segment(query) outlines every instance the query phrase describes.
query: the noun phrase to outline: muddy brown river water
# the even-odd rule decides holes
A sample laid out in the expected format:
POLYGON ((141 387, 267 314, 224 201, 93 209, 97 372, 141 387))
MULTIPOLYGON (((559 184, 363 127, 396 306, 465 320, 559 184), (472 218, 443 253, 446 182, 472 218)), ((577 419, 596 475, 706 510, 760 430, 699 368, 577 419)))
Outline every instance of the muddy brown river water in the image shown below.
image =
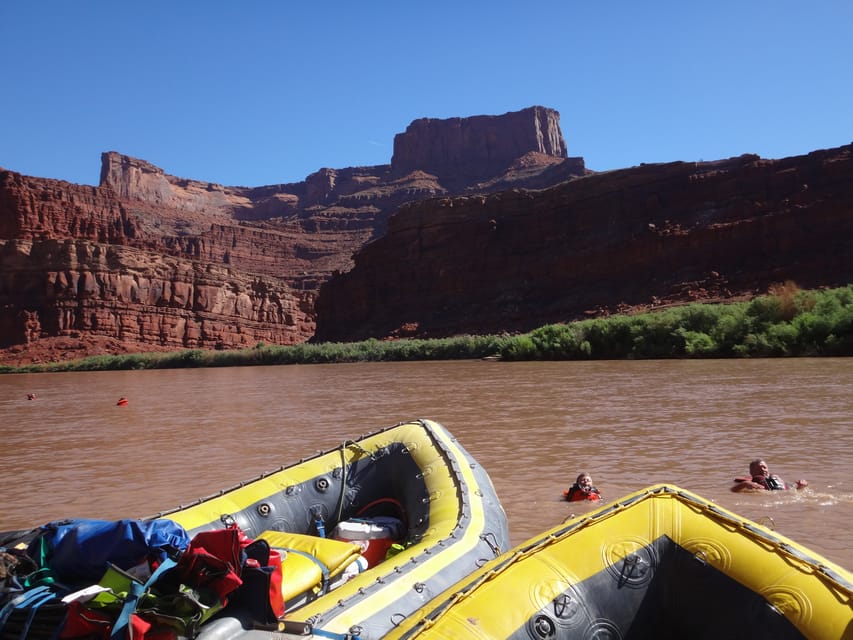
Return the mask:
POLYGON ((473 361, 249 367, 211 369, 11 375, 0 376, 0 464, 3 481, 0 496, 0 530, 23 528, 66 517, 116 518, 146 516, 192 501, 377 428, 420 417, 438 420, 487 468, 508 514, 513 542, 518 543, 589 507, 560 501, 560 494, 580 471, 588 471, 608 500, 662 481, 680 486, 751 519, 772 524, 776 530, 850 570, 853 563, 853 359, 675 360, 674 361, 509 363, 473 361), (734 476, 746 473, 749 459, 763 456, 772 470, 791 482, 803 476, 811 482, 807 491, 736 495, 729 490, 734 476), (115 406, 121 395, 128 398, 127 406, 115 406))

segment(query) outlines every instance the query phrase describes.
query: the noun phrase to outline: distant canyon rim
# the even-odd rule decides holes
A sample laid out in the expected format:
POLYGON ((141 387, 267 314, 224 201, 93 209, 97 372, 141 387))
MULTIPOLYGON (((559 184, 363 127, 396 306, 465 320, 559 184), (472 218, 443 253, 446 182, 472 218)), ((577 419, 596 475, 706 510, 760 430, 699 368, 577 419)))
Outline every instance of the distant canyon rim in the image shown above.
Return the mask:
POLYGON ((587 170, 583 158, 569 156, 556 110, 537 106, 501 115, 416 120, 394 138, 392 161, 385 165, 318 170, 301 182, 253 187, 225 186, 172 176, 148 162, 111 151, 102 154, 100 183, 95 187, 0 170, 0 363, 12 365, 74 359, 90 355, 186 349, 234 349, 266 344, 428 337, 526 331, 550 323, 691 302, 747 299, 787 280, 806 288, 847 285, 852 279, 853 164, 850 145, 782 159, 765 159, 749 154, 715 161, 648 164, 607 172, 587 170))

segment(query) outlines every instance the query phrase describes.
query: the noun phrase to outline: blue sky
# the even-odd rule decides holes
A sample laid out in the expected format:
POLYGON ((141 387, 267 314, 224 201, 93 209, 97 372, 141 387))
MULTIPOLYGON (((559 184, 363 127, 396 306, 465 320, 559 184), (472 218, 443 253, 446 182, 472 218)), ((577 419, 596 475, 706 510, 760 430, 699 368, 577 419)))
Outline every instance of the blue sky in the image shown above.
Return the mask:
POLYGON ((853 143, 853 3, 848 0, 718 0, 714 2, 541 0, 537 2, 441 0, 422 2, 191 1, 5 0, 0 4, 0 167, 36 176, 97 185, 102 151, 116 151, 152 162, 171 175, 229 185, 255 186, 299 181, 318 169, 390 163, 394 137, 414 119, 496 115, 538 104, 558 110, 570 156, 584 156, 588 168, 600 171, 650 162, 712 160, 750 153, 775 159, 853 143))

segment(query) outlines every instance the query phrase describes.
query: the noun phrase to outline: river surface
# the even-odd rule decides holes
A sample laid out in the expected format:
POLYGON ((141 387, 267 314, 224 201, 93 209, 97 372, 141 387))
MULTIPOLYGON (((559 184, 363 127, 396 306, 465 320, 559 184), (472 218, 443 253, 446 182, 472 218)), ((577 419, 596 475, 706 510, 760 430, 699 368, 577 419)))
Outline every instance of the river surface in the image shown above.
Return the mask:
POLYGON ((440 421, 489 473, 508 514, 514 545, 592 507, 560 501, 561 493, 581 470, 589 473, 608 501, 653 484, 671 483, 767 525, 849 570, 853 569, 853 359, 764 359, 514 363, 475 361, 274 366, 179 370, 0 375, 0 530, 20 529, 67 517, 105 518, 143 517, 183 504, 374 430, 419 417, 440 421), (789 481, 808 478, 808 490, 757 494, 732 494, 732 478, 747 473, 749 460, 763 456, 772 471, 789 481), (129 400, 125 407, 116 404, 121 395, 129 400))

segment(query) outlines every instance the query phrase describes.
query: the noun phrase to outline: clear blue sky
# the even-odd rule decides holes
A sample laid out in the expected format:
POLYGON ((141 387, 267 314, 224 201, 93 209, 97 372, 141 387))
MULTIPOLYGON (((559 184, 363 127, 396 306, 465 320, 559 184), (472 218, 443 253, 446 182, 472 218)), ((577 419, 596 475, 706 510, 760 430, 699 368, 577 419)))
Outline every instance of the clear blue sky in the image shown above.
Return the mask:
POLYGON ((601 171, 649 162, 712 160, 750 153, 776 159, 853 142, 853 4, 850 0, 717 0, 713 2, 606 0, 371 2, 274 0, 206 1, 3 0, 0 4, 0 166, 29 175, 97 184, 101 152, 110 150, 147 160, 172 175, 230 185, 256 186, 299 181, 318 169, 390 163, 394 136, 415 119, 496 115, 538 104, 558 110, 570 156, 584 156, 588 168, 601 171))

